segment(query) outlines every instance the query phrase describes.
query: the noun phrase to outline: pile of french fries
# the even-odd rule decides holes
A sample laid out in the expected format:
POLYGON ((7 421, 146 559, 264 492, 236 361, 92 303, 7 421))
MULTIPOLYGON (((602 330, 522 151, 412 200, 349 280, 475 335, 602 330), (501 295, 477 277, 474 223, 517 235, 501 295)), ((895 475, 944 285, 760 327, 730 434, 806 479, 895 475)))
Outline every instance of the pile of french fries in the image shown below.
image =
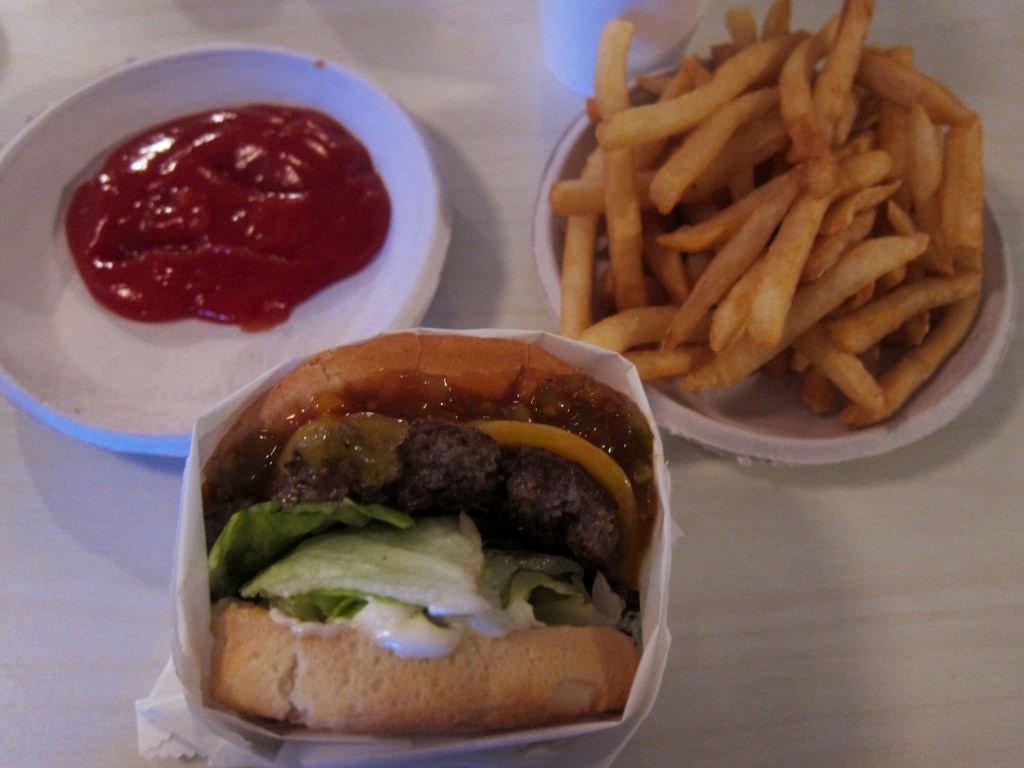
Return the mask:
POLYGON ((665 379, 689 392, 729 387, 757 371, 793 376, 806 406, 853 429, 879 423, 896 413, 956 349, 972 325, 981 293, 984 226, 982 120, 941 83, 916 69, 908 46, 883 50, 866 43, 875 0, 844 0, 841 10, 818 31, 792 30, 790 0, 775 0, 759 27, 750 8, 733 9, 725 17, 730 40, 713 48, 708 59, 688 54, 675 71, 642 76, 631 91, 626 68, 634 27, 623 19, 607 24, 599 44, 594 95, 587 107, 598 143, 577 178, 558 180, 548 192, 552 209, 564 218, 560 334, 624 353, 645 380, 665 379))

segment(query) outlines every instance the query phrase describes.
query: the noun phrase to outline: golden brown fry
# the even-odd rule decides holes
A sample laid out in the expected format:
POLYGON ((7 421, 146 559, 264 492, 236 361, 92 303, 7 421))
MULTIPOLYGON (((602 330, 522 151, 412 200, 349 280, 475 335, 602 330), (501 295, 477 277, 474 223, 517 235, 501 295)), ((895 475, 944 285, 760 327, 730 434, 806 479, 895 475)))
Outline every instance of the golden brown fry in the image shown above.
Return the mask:
POLYGON ((841 412, 840 419, 843 424, 852 428, 867 427, 892 415, 899 410, 916 391, 935 374, 938 369, 953 353, 966 336, 974 320, 979 302, 979 297, 966 299, 949 306, 936 326, 928 335, 920 346, 910 350, 897 362, 879 376, 879 382, 885 394, 886 408, 880 413, 869 413, 853 403, 841 412))
POLYGON ((560 334, 570 338, 577 338, 593 321, 592 303, 593 285, 593 258, 599 223, 597 216, 571 217, 567 222, 563 248, 560 290, 560 334))
POLYGON ((928 277, 901 285, 888 293, 853 311, 827 323, 828 332, 840 347, 854 354, 860 354, 877 343, 919 313, 978 295, 981 288, 981 275, 978 271, 960 273, 949 277, 928 277))
POLYGON ((775 195, 780 188, 786 187, 791 183, 790 178, 796 176, 802 178, 802 169, 796 168, 773 178, 760 186, 745 197, 722 209, 696 224, 685 225, 660 237, 661 242, 668 246, 687 252, 700 251, 719 246, 731 237, 756 208, 775 195))
POLYGON ((758 36, 756 21, 752 9, 748 6, 731 8, 726 11, 725 23, 733 44, 738 49, 744 49, 757 42, 758 36))
POLYGON ((910 144, 910 171, 909 184, 912 203, 915 209, 921 209, 938 191, 942 178, 942 147, 937 132, 923 106, 915 104, 910 107, 908 129, 910 144))
POLYGON ((692 131, 655 174, 650 186, 650 195, 660 213, 667 214, 678 203, 687 187, 697 179, 701 172, 707 169, 729 139, 741 126, 766 114, 777 106, 779 94, 777 87, 770 87, 748 93, 738 97, 723 107, 706 121, 692 131))
POLYGON ((856 80, 883 98, 908 108, 917 102, 923 106, 934 123, 946 125, 966 122, 976 118, 976 114, 968 108, 942 84, 912 67, 906 66, 877 48, 866 45, 862 52, 856 80))
POLYGON ((752 265, 735 283, 724 298, 712 312, 709 333, 709 342, 712 350, 719 353, 736 343, 746 330, 750 315, 754 296, 762 274, 764 261, 762 257, 752 265))
POLYGON ((859 214, 875 208, 888 200, 900 186, 899 180, 884 184, 880 184, 862 189, 848 195, 831 206, 822 221, 820 229, 821 234, 827 236, 839 233, 848 228, 859 214))
POLYGON ((775 110, 760 118, 753 120, 737 129, 710 164, 683 192, 680 201, 684 204, 713 201, 721 191, 727 189, 731 181, 742 174, 752 174, 763 163, 784 150, 789 140, 780 116, 775 110))
POLYGON ((755 291, 747 327, 747 333, 751 341, 760 346, 775 347, 782 338, 790 308, 802 272, 829 204, 829 198, 806 191, 791 207, 764 257, 760 280, 755 291))
POLYGON ((903 182, 896 194, 896 200, 902 208, 909 210, 912 204, 910 196, 911 184, 909 183, 911 150, 910 145, 909 109, 893 101, 883 100, 880 106, 877 129, 878 147, 891 157, 893 177, 903 182))
POLYGON ((931 329, 931 317, 932 313, 928 310, 924 310, 907 319, 894 335, 906 346, 920 346, 931 329))
MULTIPOLYGON (((780 73, 779 82, 781 116, 792 142, 789 158, 794 163, 813 158, 821 165, 821 171, 835 173, 834 162, 828 140, 820 127, 815 110, 811 82, 811 75, 817 63, 830 49, 838 24, 838 19, 833 19, 814 35, 799 43, 787 59, 780 73)), ((826 177, 813 183, 819 194, 827 191, 830 180, 826 177)))
POLYGON ((771 236, 789 209, 800 190, 800 178, 796 175, 787 176, 788 184, 780 187, 772 197, 756 208, 736 233, 711 260, 672 320, 661 343, 662 349, 672 349, 689 336, 690 332, 764 250, 771 236))
POLYGON ((595 67, 594 98, 603 120, 630 107, 628 87, 628 56, 635 30, 635 24, 624 19, 613 19, 604 27, 599 42, 595 67))
MULTIPOLYGON (((574 339, 593 323, 594 257, 600 222, 599 215, 570 216, 566 222, 561 269, 560 296, 560 334, 574 339)), ((596 149, 587 158, 582 173, 584 178, 601 175, 602 153, 596 149)))
POLYGON ((942 146, 936 129, 921 104, 910 106, 908 117, 909 143, 910 154, 907 174, 914 220, 917 228, 929 234, 931 239, 928 250, 921 256, 921 263, 931 273, 950 274, 954 271, 953 258, 943 244, 940 228, 940 215, 938 194, 943 175, 942 146))
POLYGON ((836 388, 828 378, 816 368, 808 367, 801 377, 801 399, 808 410, 815 414, 824 414, 832 408, 836 398, 836 388))
POLYGON ((757 82, 768 79, 779 69, 792 48, 803 38, 803 34, 796 33, 760 42, 740 52, 716 69, 708 82, 674 99, 647 105, 636 106, 611 116, 597 128, 597 140, 605 148, 625 147, 668 138, 691 129, 757 82))
POLYGON ((891 175, 892 160, 886 152, 879 150, 873 150, 844 158, 840 166, 840 174, 836 185, 830 193, 832 200, 880 183, 891 175))
POLYGON ((805 264, 801 277, 802 283, 817 279, 836 263, 850 248, 866 239, 873 229, 876 218, 876 209, 869 209, 859 213, 846 228, 831 235, 819 236, 805 264))
POLYGON ((689 55, 684 58, 682 62, 681 69, 685 70, 688 78, 693 84, 693 88, 697 88, 706 85, 713 78, 713 70, 705 64, 702 58, 696 55, 689 55))
POLYGON ((659 96, 665 92, 673 76, 672 74, 649 73, 641 73, 636 76, 635 81, 637 87, 643 91, 656 97, 659 96))
POLYGON ((952 127, 947 132, 945 146, 945 171, 940 192, 940 209, 941 227, 945 244, 958 266, 980 268, 984 242, 984 178, 982 125, 979 117, 952 127))
POLYGON ((915 223, 909 213, 894 200, 889 200, 886 207, 887 219, 895 234, 900 235, 909 236, 914 234, 919 231, 915 223))
POLYGON ((747 376, 787 347, 797 338, 839 305, 849 296, 880 276, 911 260, 921 253, 926 245, 927 238, 922 235, 915 237, 882 237, 868 240, 858 246, 819 280, 806 284, 797 291, 780 340, 774 347, 756 346, 746 337, 742 337, 719 353, 708 363, 696 369, 684 379, 683 386, 689 390, 705 390, 731 386, 747 376))
POLYGON ((634 365, 641 380, 645 381, 682 376, 688 373, 709 358, 711 353, 706 345, 692 344, 669 350, 629 350, 622 354, 634 365))
MULTIPOLYGON (((677 97, 692 90, 697 85, 696 70, 684 66, 680 66, 666 84, 665 88, 658 97, 658 101, 666 101, 677 97)), ((636 165, 638 170, 649 169, 660 161, 665 152, 667 140, 656 140, 636 147, 636 165)), ((644 189, 644 197, 648 197, 644 189)))
POLYGON ((794 348, 809 360, 812 366, 826 376, 851 402, 855 403, 866 412, 872 414, 881 413, 885 406, 885 396, 880 386, 858 357, 838 347, 820 325, 813 326, 793 342, 794 348))
POLYGON ((871 107, 858 91, 863 89, 859 86, 854 86, 843 102, 843 109, 837 122, 833 137, 833 144, 840 146, 845 146, 854 130, 862 120, 870 123, 872 118, 868 115, 862 114, 862 108, 866 112, 870 112, 871 107))
POLYGON ((605 222, 608 239, 609 259, 614 280, 615 307, 620 310, 645 304, 647 300, 643 274, 643 239, 640 207, 635 185, 633 155, 630 149, 605 152, 605 222))
POLYGON ((814 108, 820 128, 827 142, 831 144, 836 137, 838 125, 857 72, 863 46, 874 10, 874 0, 844 0, 832 49, 815 82, 813 89, 814 108))
POLYGON ((833 314, 840 315, 854 311, 868 302, 876 295, 877 290, 878 280, 874 280, 864 286, 858 291, 850 296, 835 310, 833 314))
POLYGON ((618 352, 659 343, 679 307, 672 305, 655 306, 650 305, 621 311, 601 319, 585 330, 579 337, 581 341, 618 352))
POLYGON ((791 0, 774 0, 765 15, 763 22, 761 35, 762 39, 768 39, 790 33, 791 17, 791 0))
POLYGON ((677 304, 683 302, 689 294, 689 285, 681 254, 678 250, 662 245, 657 239, 662 232, 661 225, 652 215, 644 219, 644 261, 652 275, 656 277, 671 302, 677 304))
MULTIPOLYGON (((584 177, 573 179, 563 179, 553 183, 549 192, 549 202, 553 211, 562 216, 599 215, 605 213, 605 182, 601 174, 594 177, 584 177)), ((654 208, 647 191, 653 176, 653 171, 641 171, 636 173, 635 189, 641 209, 654 208)))
MULTIPOLYGON (((604 152, 605 221, 616 308, 620 310, 645 304, 647 300, 642 261, 643 243, 640 203, 636 188, 634 155, 631 148, 604 152)), ((605 119, 629 107, 628 80, 628 54, 635 28, 633 23, 617 18, 605 26, 599 42, 595 78, 595 99, 605 119)))

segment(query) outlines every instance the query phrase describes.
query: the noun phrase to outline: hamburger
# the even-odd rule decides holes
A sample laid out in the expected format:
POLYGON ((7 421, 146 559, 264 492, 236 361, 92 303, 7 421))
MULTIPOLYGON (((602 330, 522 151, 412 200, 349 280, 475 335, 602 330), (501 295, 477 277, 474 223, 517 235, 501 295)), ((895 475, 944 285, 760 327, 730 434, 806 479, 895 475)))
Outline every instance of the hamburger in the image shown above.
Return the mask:
POLYGON ((212 702, 248 717, 349 734, 396 735, 473 732, 548 725, 619 713, 627 703, 644 640, 639 629, 640 575, 657 513, 652 429, 635 402, 537 346, 507 339, 400 333, 319 353, 294 369, 240 412, 201 468, 213 637, 207 688, 212 702))

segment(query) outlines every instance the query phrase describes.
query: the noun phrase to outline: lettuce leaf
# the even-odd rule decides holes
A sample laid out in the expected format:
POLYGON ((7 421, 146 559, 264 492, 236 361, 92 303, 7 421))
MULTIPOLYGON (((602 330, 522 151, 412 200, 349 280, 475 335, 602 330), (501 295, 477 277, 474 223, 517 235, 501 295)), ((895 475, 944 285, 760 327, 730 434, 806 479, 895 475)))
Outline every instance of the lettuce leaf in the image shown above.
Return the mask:
POLYGON ((272 601, 272 605, 297 620, 324 623, 349 620, 365 607, 372 597, 354 590, 336 589, 322 589, 272 601))
POLYGON ((480 595, 476 584, 485 566, 479 535, 469 518, 442 517, 422 519, 413 527, 402 530, 377 525, 355 530, 340 530, 308 538, 287 555, 260 572, 239 591, 243 597, 269 600, 292 597, 319 590, 353 590, 364 594, 388 598, 424 608, 433 616, 470 615, 490 608, 489 602, 480 595))
POLYGON ((408 528, 415 523, 414 519, 402 512, 377 504, 362 505, 347 498, 341 501, 307 502, 285 507, 278 499, 260 503, 236 512, 219 535, 208 556, 208 565, 211 595, 214 600, 236 594, 243 584, 284 555, 302 540, 340 526, 362 527, 375 520, 399 528, 408 528))
MULTIPOLYGON (((614 599, 594 600, 583 581, 584 569, 575 561, 565 557, 527 553, 489 552, 487 556, 488 567, 483 580, 491 594, 499 596, 501 609, 514 613, 527 611, 536 623, 552 625, 614 625, 620 618, 623 607, 621 601, 612 593, 614 599)), ((603 581, 603 576, 597 574, 597 582, 603 581)), ((610 589, 600 592, 606 595, 610 589)))

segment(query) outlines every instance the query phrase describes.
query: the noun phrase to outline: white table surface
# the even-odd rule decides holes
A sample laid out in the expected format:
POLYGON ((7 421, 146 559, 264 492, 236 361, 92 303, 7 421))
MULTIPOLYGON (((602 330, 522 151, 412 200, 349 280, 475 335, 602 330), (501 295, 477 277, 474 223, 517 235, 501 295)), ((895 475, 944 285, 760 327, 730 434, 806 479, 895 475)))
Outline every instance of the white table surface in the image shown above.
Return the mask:
MULTIPOLYGON (((685 535, 675 553, 670 610, 674 641, 660 699, 616 764, 626 766, 1024 766, 1024 401, 1021 396, 1022 343, 1018 337, 990 386, 964 416, 929 438, 889 455, 826 467, 745 466, 676 438, 666 439, 674 487, 673 512, 685 535)), ((546 156, 583 103, 551 79, 542 65, 533 2, 338 0, 148 0, 142 4, 109 0, 1 0, 0 5, 0 141, 6 141, 32 116, 79 85, 126 60, 202 43, 234 41, 295 48, 337 61, 372 79, 402 103, 430 136, 454 212, 454 237, 442 281, 425 325, 555 328, 530 257, 530 221, 546 156)), ((133 704, 149 691, 170 653, 168 584, 182 461, 114 454, 58 434, 0 399, 0 764, 15 766, 156 766, 137 754, 133 704)), ((1022 31, 1020 0, 879 0, 872 40, 915 45, 920 67, 944 80, 985 117, 988 198, 1014 261, 1024 248, 1022 31)), ((698 52, 724 37, 724 5, 714 4, 692 44, 698 52)), ((794 0, 796 24, 814 27, 839 4, 794 0)))

